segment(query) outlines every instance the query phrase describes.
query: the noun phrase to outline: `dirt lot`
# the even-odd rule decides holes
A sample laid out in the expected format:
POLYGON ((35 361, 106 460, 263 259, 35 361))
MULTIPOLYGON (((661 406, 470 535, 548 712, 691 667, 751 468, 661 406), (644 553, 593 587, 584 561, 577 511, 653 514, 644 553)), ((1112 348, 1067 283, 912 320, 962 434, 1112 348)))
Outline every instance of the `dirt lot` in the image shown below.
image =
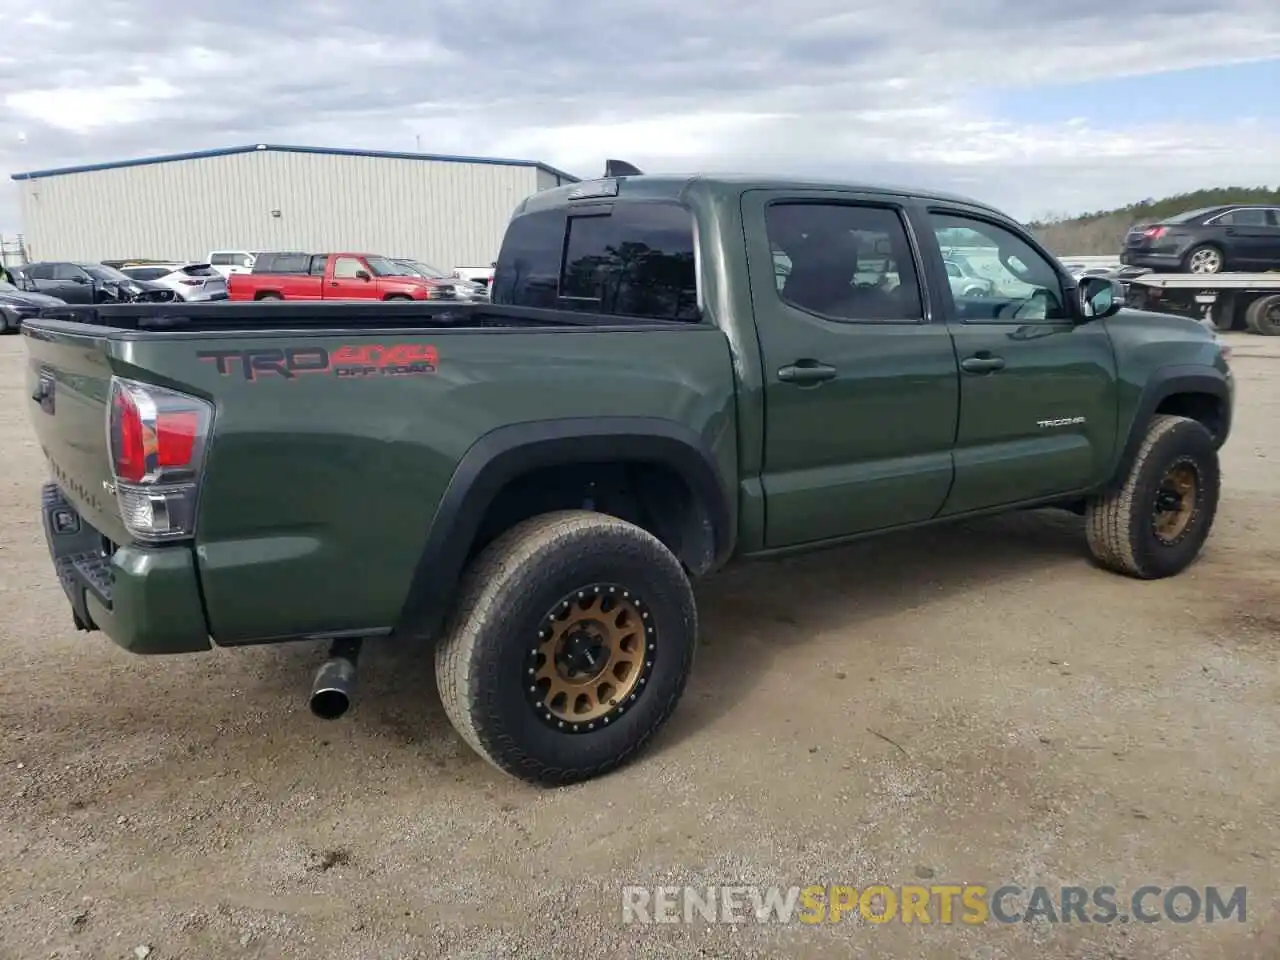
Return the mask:
POLYGON ((1079 521, 1059 514, 1024 514, 732 571, 700 589, 705 642, 688 695, 662 739, 628 770, 577 788, 543 792, 503 778, 464 748, 444 719, 424 655, 380 650, 367 657, 358 704, 344 720, 327 725, 308 714, 304 698, 323 649, 304 645, 163 659, 132 657, 98 635, 77 634, 50 569, 35 508, 44 468, 27 421, 20 338, 0 340, 0 602, 0 958, 70 957, 169 958, 647 957, 1176 958, 1272 958, 1280 955, 1280 913, 1276 906, 1280 829, 1280 344, 1237 335, 1238 425, 1225 453, 1225 494, 1217 528, 1200 563, 1174 580, 1142 584, 1097 571, 1085 558, 1079 521), (1124 896, 1143 884, 1248 885, 1247 922, 1097 925, 714 925, 623 926, 620 888, 625 884, 904 884, 1116 885, 1124 896))

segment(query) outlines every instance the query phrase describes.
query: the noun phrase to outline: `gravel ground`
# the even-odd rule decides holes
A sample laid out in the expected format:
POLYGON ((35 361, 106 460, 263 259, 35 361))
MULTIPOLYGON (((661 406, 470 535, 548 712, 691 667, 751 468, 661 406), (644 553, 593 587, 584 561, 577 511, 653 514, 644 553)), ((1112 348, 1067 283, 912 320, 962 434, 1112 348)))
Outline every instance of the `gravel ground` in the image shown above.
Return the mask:
POLYGON ((27 419, 21 338, 0 340, 0 570, 0 958, 186 958, 645 957, 1163 958, 1272 958, 1280 955, 1280 914, 1276 907, 1280 782, 1280 483, 1280 343, 1237 335, 1238 423, 1224 455, 1225 493, 1216 529, 1200 562, 1176 579, 1142 584, 1096 570, 1085 558, 1080 521, 1052 513, 1026 513, 730 571, 699 589, 705 640, 687 697, 662 737, 630 768, 592 783, 550 792, 505 779, 467 750, 444 720, 425 655, 374 649, 366 659, 359 701, 347 718, 330 725, 310 717, 304 695, 324 649, 306 644, 169 658, 139 658, 73 628, 41 538, 36 497, 45 471, 27 419), (623 925, 623 884, 907 884, 1116 885, 1124 895, 1143 883, 1248 886, 1247 922, 966 925, 623 925))

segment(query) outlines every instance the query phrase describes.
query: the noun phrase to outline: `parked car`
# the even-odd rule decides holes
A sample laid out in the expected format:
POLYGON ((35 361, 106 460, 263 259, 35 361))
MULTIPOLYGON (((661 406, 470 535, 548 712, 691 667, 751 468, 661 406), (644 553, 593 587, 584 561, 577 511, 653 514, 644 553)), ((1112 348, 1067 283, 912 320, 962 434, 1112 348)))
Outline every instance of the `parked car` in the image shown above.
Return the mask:
POLYGON ((65 301, 55 297, 35 292, 31 287, 30 281, 20 276, 11 276, 4 268, 0 266, 0 333, 17 333, 25 320, 38 315, 42 308, 65 305, 65 301))
POLYGON ((996 291, 995 281, 978 273, 965 256, 953 254, 944 258, 944 266, 953 295, 963 297, 985 297, 994 295, 996 291))
POLYGON ((122 267, 121 272, 136 280, 154 282, 173 290, 177 299, 189 302, 228 300, 227 280, 208 263, 188 263, 174 262, 166 264, 122 267))
POLYGON ((257 256, 256 252, 239 250, 233 251, 222 250, 209 252, 205 260, 220 274, 226 279, 235 274, 251 272, 253 266, 257 256))
POLYGON ((475 283, 489 290, 492 284, 495 275, 496 261, 487 267, 456 267, 452 272, 453 277, 475 283))
MULTIPOLYGON (((625 177, 539 191, 521 202, 508 225, 490 303, 138 305, 110 306, 33 320, 23 399, 52 474, 42 498, 44 531, 73 622, 137 653, 173 654, 305 638, 334 644, 312 687, 311 710, 331 719, 348 709, 362 643, 434 644, 435 677, 446 713, 466 743, 501 771, 542 784, 561 784, 600 776, 637 755, 678 708, 698 647, 698 613, 691 581, 737 560, 821 548, 875 534, 1032 507, 1059 507, 1085 516, 1080 535, 1099 566, 1139 580, 1174 576, 1194 562, 1213 526, 1221 487, 1219 451, 1230 435, 1235 381, 1213 333, 1193 320, 1124 310, 1108 278, 1072 278, 1023 226, 989 206, 952 196, 760 177, 625 177), (952 296, 935 236, 959 228, 981 234, 1004 274, 993 298, 952 296), (903 282, 857 284, 859 235, 903 282), (792 269, 778 290, 770 241, 787 254, 792 269)), ((379 259, 341 253, 368 275, 348 282, 377 286, 379 259)), ((998 550, 998 541, 976 539, 974 551, 998 550)))
POLYGON ((383 256, 361 253, 337 253, 317 254, 294 252, 262 252, 257 255, 251 273, 231 274, 229 281, 230 300, 457 300, 453 285, 434 282, 383 256))
POLYGON ((14 271, 32 281, 35 291, 56 297, 70 304, 88 304, 139 301, 167 301, 175 299, 174 291, 161 284, 132 278, 117 269, 100 263, 72 261, 43 261, 24 265, 14 271))
POLYGON ((1122 265, 1150 268, 1158 272, 1217 273, 1224 271, 1261 271, 1280 269, 1280 207, 1264 205, 1220 205, 1186 212, 1154 223, 1139 224, 1131 227, 1125 237, 1120 259, 1122 265))
POLYGON ((431 281, 453 286, 459 300, 487 299, 488 295, 488 287, 471 281, 454 277, 450 273, 419 260, 398 258, 392 261, 411 270, 431 281))

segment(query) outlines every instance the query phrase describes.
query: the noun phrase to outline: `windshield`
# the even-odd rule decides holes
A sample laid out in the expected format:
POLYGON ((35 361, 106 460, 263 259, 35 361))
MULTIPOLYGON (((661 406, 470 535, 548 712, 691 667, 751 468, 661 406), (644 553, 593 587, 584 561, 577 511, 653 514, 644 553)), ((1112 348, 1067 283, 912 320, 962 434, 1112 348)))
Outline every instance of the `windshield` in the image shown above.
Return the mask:
POLYGON ((101 265, 86 265, 82 268, 96 279, 112 283, 131 282, 131 278, 119 270, 101 265))
POLYGON ((408 266, 397 264, 386 258, 375 256, 369 256, 364 259, 375 276, 416 276, 415 271, 408 266))

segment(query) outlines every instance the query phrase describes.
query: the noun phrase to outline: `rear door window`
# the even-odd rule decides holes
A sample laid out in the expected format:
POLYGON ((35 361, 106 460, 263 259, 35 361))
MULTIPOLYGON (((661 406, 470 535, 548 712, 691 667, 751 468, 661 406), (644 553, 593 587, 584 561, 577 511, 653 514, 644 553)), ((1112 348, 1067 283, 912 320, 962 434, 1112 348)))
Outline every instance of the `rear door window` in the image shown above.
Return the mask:
POLYGON ((1266 211, 1262 209, 1238 209, 1219 217, 1216 223, 1227 226, 1265 226, 1269 224, 1266 211))
POLYGON ((658 202, 619 202, 591 207, 539 211, 516 218, 510 225, 495 275, 493 302, 532 307, 548 307, 628 317, 691 321, 699 320, 696 273, 694 221, 691 212, 678 204, 658 202))

